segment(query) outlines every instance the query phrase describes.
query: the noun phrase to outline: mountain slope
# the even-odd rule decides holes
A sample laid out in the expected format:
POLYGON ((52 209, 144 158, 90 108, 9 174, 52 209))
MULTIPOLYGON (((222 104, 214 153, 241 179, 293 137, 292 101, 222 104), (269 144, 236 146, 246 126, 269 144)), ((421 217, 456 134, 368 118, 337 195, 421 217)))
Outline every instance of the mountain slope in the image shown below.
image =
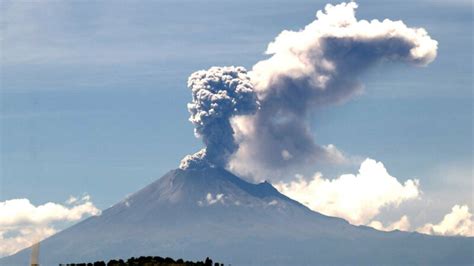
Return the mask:
MULTIPOLYGON (((459 237, 439 237, 403 232, 380 232, 367 227, 356 227, 339 218, 328 217, 312 211, 299 203, 284 196, 268 183, 252 184, 243 180, 223 169, 209 167, 197 170, 172 170, 163 177, 103 212, 100 216, 89 218, 41 242, 40 265, 56 265, 60 263, 89 261, 145 255, 156 255, 200 259, 210 256, 227 264, 238 265, 283 265, 348 264, 473 264, 474 239, 459 237)), ((28 265, 30 250, 26 249, 0 260, 0 265, 28 265)))

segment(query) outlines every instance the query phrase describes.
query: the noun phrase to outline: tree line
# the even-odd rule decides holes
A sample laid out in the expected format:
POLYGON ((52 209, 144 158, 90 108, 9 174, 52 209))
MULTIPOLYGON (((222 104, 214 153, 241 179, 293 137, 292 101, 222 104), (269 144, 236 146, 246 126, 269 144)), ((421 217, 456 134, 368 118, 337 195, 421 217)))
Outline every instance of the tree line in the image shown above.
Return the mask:
POLYGON ((175 260, 168 257, 164 258, 157 256, 142 256, 137 258, 132 257, 125 261, 121 259, 116 260, 116 259, 109 260, 107 263, 103 261, 99 261, 87 263, 76 263, 60 264, 60 266, 224 266, 224 264, 216 262, 213 265, 213 261, 208 257, 203 261, 195 261, 197 262, 189 261, 184 261, 183 259, 179 259, 175 260))

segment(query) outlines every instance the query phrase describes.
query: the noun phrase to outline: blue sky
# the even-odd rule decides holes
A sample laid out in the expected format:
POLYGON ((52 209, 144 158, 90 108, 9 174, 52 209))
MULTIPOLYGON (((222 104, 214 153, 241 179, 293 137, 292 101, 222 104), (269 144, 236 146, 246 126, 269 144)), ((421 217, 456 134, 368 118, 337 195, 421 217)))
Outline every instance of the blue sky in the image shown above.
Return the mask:
MULTIPOLYGON (((108 207, 172 169, 177 168, 182 157, 199 149, 203 145, 194 136, 186 106, 192 95, 186 87, 187 76, 194 71, 216 65, 242 65, 248 68, 265 57, 264 52, 269 42, 284 29, 297 30, 312 21, 316 11, 323 8, 327 1, 280 1, 151 1, 134 4, 130 2, 48 1, 42 3, 5 1, 1 2, 1 156, 0 201, 16 198, 29 198, 34 205, 48 201, 63 202, 71 195, 90 194, 100 210, 108 207)), ((362 77, 366 93, 345 104, 328 108, 310 118, 318 143, 332 143, 351 156, 368 157, 382 161, 391 174, 401 179, 416 178, 420 180, 426 201, 386 213, 387 219, 399 217, 401 212, 420 213, 420 206, 427 207, 420 215, 438 220, 455 204, 467 204, 473 209, 472 188, 472 99, 472 7, 470 1, 360 1, 357 17, 367 19, 400 19, 410 26, 424 27, 439 44, 438 57, 428 67, 416 68, 398 64, 374 69, 362 77)), ((312 169, 328 176, 334 176, 350 169, 312 169)))

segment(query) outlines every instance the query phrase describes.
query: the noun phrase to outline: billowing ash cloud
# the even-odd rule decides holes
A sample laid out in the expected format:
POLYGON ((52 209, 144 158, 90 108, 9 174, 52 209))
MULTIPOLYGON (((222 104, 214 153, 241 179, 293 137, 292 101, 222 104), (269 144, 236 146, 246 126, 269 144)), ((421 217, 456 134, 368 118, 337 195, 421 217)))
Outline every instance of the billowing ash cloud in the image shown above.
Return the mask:
POLYGON ((343 156, 333 145, 323 146, 316 144, 307 122, 308 115, 321 107, 346 101, 361 92, 363 87, 358 79, 359 75, 379 62, 392 61, 399 61, 421 66, 428 64, 435 59, 437 51, 437 42, 431 38, 423 28, 408 28, 402 21, 357 20, 355 16, 356 2, 335 5, 327 5, 324 11, 318 11, 315 20, 300 31, 283 31, 270 43, 266 52, 272 57, 255 64, 249 74, 259 98, 261 109, 253 116, 240 117, 233 120, 237 138, 241 143, 238 152, 234 155, 230 164, 231 169, 242 174, 259 172, 263 169, 274 170, 282 169, 301 164, 309 164, 319 161, 331 162, 344 160, 343 156))
POLYGON ((189 119, 195 126, 195 135, 203 140, 206 147, 195 154, 186 156, 181 163, 180 168, 185 169, 190 168, 197 168, 208 165, 214 166, 225 167, 231 155, 238 149, 238 145, 234 139, 234 131, 230 123, 230 118, 239 115, 254 114, 259 107, 259 105, 255 91, 245 68, 241 67, 213 67, 206 71, 202 70, 194 73, 188 78, 188 86, 192 92, 192 102, 188 104, 188 109, 191 115, 189 119))
POLYGON ((208 164, 225 167, 244 175, 274 172, 296 166, 318 162, 344 162, 347 158, 333 145, 321 146, 316 143, 307 121, 308 116, 322 107, 343 102, 362 92, 363 87, 357 77, 379 62, 392 61, 405 62, 421 66, 428 64, 436 58, 437 44, 423 28, 409 28, 401 21, 357 20, 355 16, 356 3, 350 2, 337 5, 327 5, 324 11, 318 11, 314 21, 299 31, 283 31, 269 45, 266 52, 271 57, 256 64, 248 74, 243 67, 214 67, 206 71, 199 71, 191 75, 187 84, 193 93, 193 101, 187 106, 191 114, 190 121, 196 126, 195 134, 203 139, 206 148, 193 155, 186 156, 181 163, 181 168, 198 167, 208 164))

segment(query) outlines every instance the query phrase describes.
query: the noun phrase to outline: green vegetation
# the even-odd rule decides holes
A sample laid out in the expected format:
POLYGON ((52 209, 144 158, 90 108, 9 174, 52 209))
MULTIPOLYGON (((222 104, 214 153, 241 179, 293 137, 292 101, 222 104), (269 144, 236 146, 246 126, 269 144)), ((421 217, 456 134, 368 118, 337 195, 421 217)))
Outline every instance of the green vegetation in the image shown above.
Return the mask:
POLYGON ((125 261, 121 259, 117 260, 114 259, 109 261, 110 262, 99 261, 91 263, 78 263, 64 264, 60 264, 60 266, 224 266, 224 264, 216 262, 213 265, 213 261, 209 258, 207 258, 203 261, 199 261, 195 262, 191 261, 185 261, 182 259, 175 260, 168 257, 164 258, 157 256, 154 257, 150 256, 141 256, 143 257, 136 258, 132 257, 125 261))

